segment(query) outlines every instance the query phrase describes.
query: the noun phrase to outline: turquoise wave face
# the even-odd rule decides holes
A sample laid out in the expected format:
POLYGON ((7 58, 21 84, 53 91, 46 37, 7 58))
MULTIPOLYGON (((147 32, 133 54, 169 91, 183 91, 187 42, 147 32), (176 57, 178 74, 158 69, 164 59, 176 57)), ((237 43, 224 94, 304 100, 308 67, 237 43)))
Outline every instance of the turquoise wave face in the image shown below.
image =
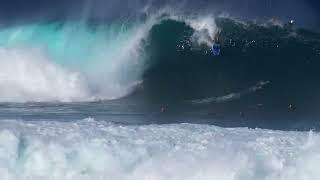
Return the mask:
POLYGON ((127 41, 131 37, 134 30, 134 25, 131 25, 123 23, 116 23, 109 25, 91 25, 80 23, 76 23, 68 22, 70 23, 31 24, 21 25, 0 30, 0 46, 12 48, 20 47, 35 48, 43 48, 50 57, 59 64, 83 69, 87 69, 91 66, 115 59, 122 50, 122 47, 126 47, 127 41))

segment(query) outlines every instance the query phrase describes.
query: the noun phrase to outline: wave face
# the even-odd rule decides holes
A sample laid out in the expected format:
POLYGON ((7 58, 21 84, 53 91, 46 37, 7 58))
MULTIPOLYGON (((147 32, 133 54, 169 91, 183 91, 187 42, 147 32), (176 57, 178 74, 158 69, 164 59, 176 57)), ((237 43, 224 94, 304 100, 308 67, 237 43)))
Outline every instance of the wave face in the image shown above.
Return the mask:
POLYGON ((316 179, 320 177, 319 171, 315 167, 319 162, 319 135, 311 132, 288 132, 241 128, 226 129, 213 126, 184 124, 176 125, 122 126, 95 121, 91 118, 75 122, 42 122, 2 121, 0 128, 0 172, 3 179, 17 180, 24 179, 59 179, 63 180, 80 179, 86 180, 93 179, 115 179, 119 180, 132 179, 188 179, 192 180, 216 178, 226 180, 275 179, 316 179))
POLYGON ((199 31, 193 27, 186 21, 167 20, 153 27, 149 37, 150 41, 146 51, 151 54, 148 68, 144 73, 145 94, 149 94, 149 98, 153 98, 161 101, 165 98, 175 101, 184 100, 219 99, 219 97, 226 97, 231 94, 243 95, 247 96, 241 105, 247 106, 244 101, 250 100, 254 105, 259 103, 285 107, 291 103, 306 109, 313 108, 319 102, 319 98, 316 94, 320 87, 318 83, 319 71, 317 70, 320 66, 319 60, 320 54, 320 47, 319 34, 304 30, 295 28, 290 25, 276 25, 272 22, 263 25, 239 22, 228 18, 215 18, 216 28, 221 31, 219 37, 221 45, 221 56, 212 56, 209 42, 213 42, 209 31, 205 29, 199 31), (209 41, 204 41, 196 35, 200 33, 209 41), (260 88, 254 88, 256 84, 260 88))

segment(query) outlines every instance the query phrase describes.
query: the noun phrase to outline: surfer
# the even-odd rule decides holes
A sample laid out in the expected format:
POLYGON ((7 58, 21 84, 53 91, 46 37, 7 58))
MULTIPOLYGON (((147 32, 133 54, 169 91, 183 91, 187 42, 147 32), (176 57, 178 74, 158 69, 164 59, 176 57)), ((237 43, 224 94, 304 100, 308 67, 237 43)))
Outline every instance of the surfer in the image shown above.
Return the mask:
POLYGON ((220 43, 217 43, 215 42, 212 47, 212 54, 215 56, 219 56, 221 52, 221 47, 220 43))
POLYGON ((220 32, 217 32, 219 33, 215 36, 214 41, 212 47, 212 52, 213 56, 219 56, 221 52, 221 48, 220 37, 220 32))

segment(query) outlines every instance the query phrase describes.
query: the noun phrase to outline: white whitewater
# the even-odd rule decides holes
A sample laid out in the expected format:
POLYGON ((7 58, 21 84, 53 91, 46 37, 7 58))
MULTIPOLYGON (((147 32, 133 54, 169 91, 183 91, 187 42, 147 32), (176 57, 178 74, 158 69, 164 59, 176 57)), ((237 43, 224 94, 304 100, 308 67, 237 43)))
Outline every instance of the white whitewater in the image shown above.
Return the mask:
POLYGON ((79 73, 68 71, 61 66, 51 61, 40 51, 36 49, 14 49, 0 48, 0 102, 6 102, 47 101, 70 101, 89 100, 91 97, 84 81, 79 73))
POLYGON ((141 74, 143 71, 143 54, 140 45, 141 40, 146 37, 149 28, 144 24, 129 28, 127 24, 104 25, 99 26, 94 31, 87 25, 68 23, 63 25, 55 24, 34 24, 14 27, 0 30, 0 102, 19 102, 34 101, 38 102, 57 101, 62 102, 85 101, 90 101, 98 99, 112 99, 121 97, 129 93, 135 85, 139 84, 141 74))
POLYGON ((51 180, 89 180, 96 179, 103 180, 107 179, 118 180, 194 180, 205 179, 234 180, 312 180, 320 178, 320 173, 317 168, 320 162, 320 137, 318 133, 310 132, 288 132, 256 129, 252 130, 245 128, 220 128, 215 126, 186 124, 174 125, 124 126, 95 121, 89 118, 78 122, 44 122, 2 121, 0 128, 0 172, 2 180, 23 180, 27 179, 38 180, 46 179, 51 180))

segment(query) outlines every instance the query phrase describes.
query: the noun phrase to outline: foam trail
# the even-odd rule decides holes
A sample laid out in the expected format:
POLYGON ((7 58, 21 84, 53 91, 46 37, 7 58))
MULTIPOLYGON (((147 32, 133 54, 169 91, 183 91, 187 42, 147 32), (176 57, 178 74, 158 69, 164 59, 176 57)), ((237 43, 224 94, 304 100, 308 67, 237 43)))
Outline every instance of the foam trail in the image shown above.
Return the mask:
POLYGON ((231 101, 236 99, 240 99, 242 96, 247 95, 253 93, 254 93, 259 90, 262 90, 266 85, 270 84, 270 81, 261 81, 256 84, 256 85, 249 88, 245 90, 239 92, 233 93, 228 94, 223 96, 217 97, 211 97, 203 99, 192 100, 189 102, 196 104, 200 104, 215 103, 219 103, 231 101))
POLYGON ((238 128, 228 129, 205 125, 192 125, 188 124, 172 125, 122 126, 87 119, 82 121, 65 123, 61 122, 44 122, 2 121, 0 128, 0 171, 2 179, 11 180, 31 179, 72 180, 107 179, 124 180, 128 179, 187 180, 209 179, 236 180, 253 180, 258 179, 283 180, 318 179, 320 175, 316 167, 320 161, 319 155, 320 137, 318 133, 309 132, 288 132, 254 129, 238 128))

